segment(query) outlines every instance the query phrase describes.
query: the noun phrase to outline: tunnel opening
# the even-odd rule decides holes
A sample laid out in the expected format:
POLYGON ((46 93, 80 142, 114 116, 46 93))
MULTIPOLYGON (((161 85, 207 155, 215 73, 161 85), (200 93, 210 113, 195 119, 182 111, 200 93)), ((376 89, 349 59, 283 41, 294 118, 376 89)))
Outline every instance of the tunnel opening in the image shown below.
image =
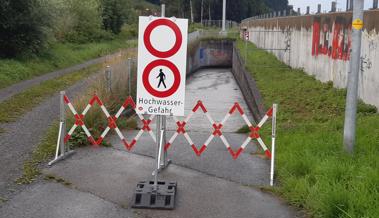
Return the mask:
MULTIPOLYGON (((187 58, 187 77, 190 77, 204 69, 229 69, 237 83, 249 110, 255 122, 261 120, 265 113, 265 109, 261 95, 253 77, 251 73, 246 70, 243 59, 242 59, 239 51, 236 47, 234 39, 214 38, 204 38, 189 43, 189 46, 187 58)), ((220 72, 216 70, 215 72, 220 72)))

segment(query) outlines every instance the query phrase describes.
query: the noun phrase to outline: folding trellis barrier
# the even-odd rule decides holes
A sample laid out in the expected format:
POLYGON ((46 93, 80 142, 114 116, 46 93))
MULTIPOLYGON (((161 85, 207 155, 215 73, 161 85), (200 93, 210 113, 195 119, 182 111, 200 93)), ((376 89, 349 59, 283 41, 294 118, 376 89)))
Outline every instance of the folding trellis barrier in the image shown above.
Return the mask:
MULTIPOLYGON (((273 186, 274 182, 274 170, 276 127, 276 121, 277 105, 275 104, 270 108, 258 124, 255 126, 250 122, 239 103, 235 103, 230 109, 221 122, 215 122, 206 108, 202 101, 198 101, 192 110, 184 120, 180 121, 177 117, 173 117, 178 127, 167 143, 164 136, 165 132, 165 119, 159 119, 157 123, 157 128, 161 128, 161 136, 155 136, 152 131, 150 125, 156 115, 152 115, 146 120, 143 115, 137 113, 137 115, 142 122, 143 126, 135 137, 129 143, 117 126, 117 120, 125 109, 129 107, 136 111, 136 106, 134 100, 129 96, 124 102, 118 111, 115 115, 110 115, 108 111, 100 99, 96 94, 91 98, 88 104, 81 114, 78 113, 63 90, 60 98, 60 122, 55 159, 48 164, 51 165, 73 153, 73 151, 66 144, 78 126, 82 128, 87 136, 88 141, 94 146, 100 145, 111 129, 114 129, 127 150, 131 150, 144 132, 147 132, 155 142, 159 141, 157 151, 157 166, 153 173, 154 177, 153 186, 156 191, 158 185, 164 188, 166 192, 165 199, 158 199, 154 198, 154 204, 162 203, 158 208, 173 209, 174 198, 168 201, 167 197, 175 198, 176 182, 163 183, 157 180, 159 171, 165 168, 170 162, 166 160, 166 153, 173 143, 178 135, 182 134, 185 138, 197 156, 200 156, 206 149, 209 144, 215 137, 219 137, 231 155, 233 159, 237 159, 244 150, 250 141, 256 139, 258 143, 264 151, 266 156, 271 159, 270 178, 270 185, 273 186), (229 143, 222 133, 222 129, 229 117, 235 113, 239 113, 249 128, 250 132, 246 139, 240 146, 238 150, 234 151, 229 143), (185 127, 189 122, 191 118, 199 109, 203 112, 212 126, 212 133, 200 148, 194 144, 185 127), (96 102, 107 118, 108 125, 97 140, 93 137, 85 124, 84 119, 87 113, 96 102), (260 137, 259 131, 269 118, 272 118, 271 152, 260 137), (65 109, 66 104, 75 118, 75 123, 66 134, 65 109), (161 162, 163 156, 163 165, 161 162)), ((143 207, 149 204, 152 199, 148 200, 137 193, 149 192, 142 187, 149 187, 144 183, 139 183, 136 190, 134 206, 138 207, 139 202, 143 207)))

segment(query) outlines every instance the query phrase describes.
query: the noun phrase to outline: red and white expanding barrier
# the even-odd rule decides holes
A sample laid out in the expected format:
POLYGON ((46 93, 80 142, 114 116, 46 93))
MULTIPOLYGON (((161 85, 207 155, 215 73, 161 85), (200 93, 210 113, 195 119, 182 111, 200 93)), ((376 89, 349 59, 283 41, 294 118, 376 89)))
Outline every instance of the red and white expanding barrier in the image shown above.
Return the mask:
MULTIPOLYGON (((219 137, 231 155, 233 159, 237 159, 251 141, 255 139, 264 151, 266 156, 271 159, 271 185, 273 185, 275 140, 276 130, 276 107, 275 103, 267 112, 258 124, 255 126, 250 122, 239 103, 235 103, 230 109, 221 122, 215 122, 207 110, 202 101, 198 101, 192 110, 182 122, 177 117, 173 117, 178 128, 164 147, 165 152, 171 147, 178 135, 182 134, 185 138, 197 156, 200 156, 206 149, 209 144, 215 137, 219 137), (233 150, 230 144, 221 131, 227 120, 235 113, 239 113, 249 128, 250 132, 247 137, 237 150, 233 150), (194 144, 191 138, 184 128, 191 118, 199 109, 203 112, 212 126, 212 133, 200 148, 194 144), (271 152, 261 138, 259 132, 262 127, 270 117, 272 120, 272 139, 271 152)), ((59 134, 55 159, 48 164, 50 165, 60 159, 64 158, 66 149, 64 147, 78 126, 82 128, 92 145, 97 146, 102 142, 111 129, 114 129, 127 150, 131 150, 144 132, 148 132, 155 143, 156 138, 152 131, 150 125, 155 116, 151 115, 149 119, 145 119, 142 114, 137 114, 143 125, 141 129, 137 134, 132 141, 128 142, 118 127, 117 122, 123 111, 129 106, 136 111, 136 105, 132 98, 128 97, 115 115, 111 115, 102 102, 96 94, 91 98, 88 104, 81 114, 78 113, 66 95, 62 91, 61 96, 61 118, 59 134), (107 118, 108 125, 97 140, 92 136, 85 124, 84 118, 88 112, 95 103, 97 103, 107 118), (64 108, 66 104, 74 116, 75 122, 66 135, 63 137, 65 133, 64 108), (60 149, 62 155, 58 155, 60 149)))
POLYGON ((211 141, 216 137, 220 137, 220 138, 234 159, 237 159, 238 157, 243 151, 251 140, 256 139, 268 158, 271 158, 271 153, 259 135, 259 131, 263 125, 273 114, 273 108, 270 108, 262 119, 257 126, 253 126, 249 120, 241 107, 238 103, 235 103, 226 115, 221 122, 215 122, 207 110, 202 101, 198 101, 197 103, 190 113, 183 121, 179 121, 175 116, 174 119, 177 125, 177 129, 168 142, 165 146, 165 150, 167 151, 173 143, 178 135, 183 134, 187 141, 190 145, 196 154, 196 155, 200 156, 204 152, 211 141), (249 128, 250 130, 250 134, 242 144, 237 151, 233 150, 221 131, 225 123, 229 118, 235 112, 239 113, 249 128), (190 118, 200 109, 204 113, 213 128, 212 133, 205 142, 199 149, 193 142, 188 134, 185 129, 185 125, 189 122, 190 118))

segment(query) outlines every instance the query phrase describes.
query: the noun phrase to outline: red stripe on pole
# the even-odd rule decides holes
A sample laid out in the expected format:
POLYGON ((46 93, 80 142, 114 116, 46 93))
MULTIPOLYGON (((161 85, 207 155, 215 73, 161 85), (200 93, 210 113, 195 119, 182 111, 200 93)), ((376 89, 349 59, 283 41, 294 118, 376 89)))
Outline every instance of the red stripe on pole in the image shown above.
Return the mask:
POLYGON ((231 147, 228 147, 228 150, 231 155, 232 155, 233 159, 237 159, 240 154, 241 154, 244 149, 241 147, 236 151, 238 152, 234 152, 231 147))
POLYGON ((237 109, 242 116, 244 114, 244 112, 240 105, 238 105, 240 104, 236 102, 229 112, 229 114, 233 114, 236 109, 237 109))
POLYGON ((94 103, 97 102, 101 107, 103 104, 97 95, 95 94, 91 100, 90 101, 89 103, 92 107, 94 103))
POLYGON ((71 103, 70 102, 69 98, 65 95, 64 96, 64 102, 67 104, 71 103))
POLYGON ((134 138, 130 144, 126 141, 126 139, 121 140, 123 141, 125 147, 129 152, 135 144, 136 142, 136 141, 134 138))
POLYGON ((97 145, 99 145, 103 142, 103 138, 101 137, 99 137, 99 138, 96 142, 97 145))
POLYGON ((199 151, 194 144, 191 146, 194 151, 195 152, 197 156, 199 156, 205 151, 206 147, 204 144, 200 149, 199 151))
POLYGON ((222 135, 221 128, 224 126, 221 124, 215 124, 217 123, 213 124, 214 132, 212 133, 214 136, 218 136, 216 135, 221 136, 222 135))
POLYGON ((111 116, 107 118, 108 122, 108 124, 109 128, 113 129, 117 128, 117 123, 116 125, 117 118, 115 116, 111 116))
POLYGON ((79 126, 83 126, 84 124, 84 120, 83 122, 84 115, 82 114, 76 114, 74 115, 75 119, 75 125, 79 126))
POLYGON ((267 151, 266 149, 265 154, 269 159, 271 159, 271 152, 268 150, 267 151))
POLYGON ((178 125, 177 132, 178 134, 182 134, 180 133, 184 134, 186 132, 184 128, 184 127, 186 124, 186 122, 184 121, 182 122, 178 121, 177 123, 176 121, 177 127, 178 125))
POLYGON ((195 106, 192 111, 195 112, 197 111, 199 107, 200 107, 205 114, 207 111, 205 107, 202 102, 202 101, 199 100, 195 106))
POLYGON ((88 136, 88 139, 92 144, 95 148, 96 147, 99 145, 97 143, 91 135, 89 138, 88 136))
POLYGON ((67 134, 64 138, 64 143, 67 143, 68 141, 71 137, 71 135, 67 134))
POLYGON ((267 116, 272 117, 273 112, 273 108, 271 107, 266 114, 267 116))
POLYGON ((147 119, 149 120, 144 120, 143 118, 142 123, 143 121, 143 126, 142 130, 146 131, 150 131, 151 129, 149 126, 149 125, 151 122, 151 120, 147 119))
POLYGON ((123 107, 126 108, 127 108, 128 105, 130 105, 134 110, 136 107, 135 103, 131 96, 128 96, 128 97, 123 104, 123 107))
POLYGON ((164 146, 164 151, 167 151, 171 145, 172 144, 168 143, 164 146))
POLYGON ((259 132, 260 128, 261 127, 255 126, 257 127, 252 126, 250 128, 249 126, 250 132, 250 133, 249 137, 253 139, 257 139, 260 138, 259 132))

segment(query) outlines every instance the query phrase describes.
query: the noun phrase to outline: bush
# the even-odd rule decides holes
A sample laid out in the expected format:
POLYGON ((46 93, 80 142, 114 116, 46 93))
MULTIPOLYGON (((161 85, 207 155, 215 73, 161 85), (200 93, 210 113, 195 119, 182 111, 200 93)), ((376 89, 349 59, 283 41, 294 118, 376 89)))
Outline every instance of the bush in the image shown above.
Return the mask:
POLYGON ((46 43, 51 19, 49 18, 48 7, 43 6, 44 0, 0 0, 0 57, 12 57, 26 53, 37 53, 45 47, 46 43))

